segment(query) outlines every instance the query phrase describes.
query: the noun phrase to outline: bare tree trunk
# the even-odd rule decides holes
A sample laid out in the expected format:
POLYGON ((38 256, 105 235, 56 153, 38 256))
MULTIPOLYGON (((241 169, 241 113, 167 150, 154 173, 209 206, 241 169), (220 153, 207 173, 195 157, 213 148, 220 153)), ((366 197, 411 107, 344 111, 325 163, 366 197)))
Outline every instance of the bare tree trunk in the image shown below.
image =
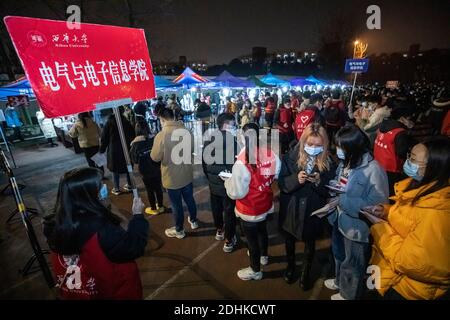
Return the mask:
POLYGON ((134 27, 135 26, 135 22, 133 14, 133 8, 132 10, 131 0, 125 0, 128 11, 129 25, 130 27, 134 27))

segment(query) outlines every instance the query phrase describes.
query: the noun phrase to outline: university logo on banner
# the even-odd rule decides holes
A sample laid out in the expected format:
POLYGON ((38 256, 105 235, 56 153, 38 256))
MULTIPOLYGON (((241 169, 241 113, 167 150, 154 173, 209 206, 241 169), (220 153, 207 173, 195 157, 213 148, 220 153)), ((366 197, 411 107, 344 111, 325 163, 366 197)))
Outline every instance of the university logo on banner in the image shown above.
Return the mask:
POLYGON ((47 118, 79 113, 95 109, 95 105, 103 102, 130 98, 134 101, 138 101, 153 98, 155 94, 154 78, 144 30, 131 28, 81 23, 79 29, 68 29, 65 21, 58 21, 32 18, 8 16, 4 20, 19 57, 41 108, 47 118))

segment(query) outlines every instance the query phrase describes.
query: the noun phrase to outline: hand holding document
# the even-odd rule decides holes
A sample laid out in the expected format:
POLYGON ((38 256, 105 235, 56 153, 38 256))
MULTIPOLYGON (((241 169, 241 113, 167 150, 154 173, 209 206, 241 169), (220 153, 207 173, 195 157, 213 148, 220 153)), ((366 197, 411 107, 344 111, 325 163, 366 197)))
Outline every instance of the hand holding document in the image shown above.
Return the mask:
POLYGON ((360 214, 372 224, 376 224, 381 222, 385 222, 386 221, 378 217, 372 213, 368 211, 361 209, 360 212, 360 214))
POLYGON ((99 167, 105 166, 107 164, 107 160, 106 153, 102 153, 98 152, 93 157, 92 155, 91 160, 95 162, 95 164, 99 167))
POLYGON ((339 202, 339 198, 338 197, 334 197, 329 199, 327 204, 323 207, 313 212, 312 212, 311 216, 315 216, 314 215, 320 218, 322 218, 332 213, 336 208, 339 202))

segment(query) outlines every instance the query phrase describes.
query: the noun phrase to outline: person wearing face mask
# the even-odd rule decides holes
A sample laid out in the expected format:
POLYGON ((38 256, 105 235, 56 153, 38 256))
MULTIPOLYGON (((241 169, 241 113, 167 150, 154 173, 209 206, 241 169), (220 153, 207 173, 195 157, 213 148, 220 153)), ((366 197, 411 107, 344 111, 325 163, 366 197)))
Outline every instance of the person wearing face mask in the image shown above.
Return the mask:
POLYGON ((216 231, 215 239, 219 241, 225 240, 223 251, 228 253, 233 251, 237 244, 236 231, 236 217, 234 212, 235 202, 227 195, 223 180, 218 176, 222 172, 231 172, 237 154, 236 129, 235 118, 233 114, 229 113, 222 113, 217 118, 218 130, 211 132, 210 139, 204 141, 203 158, 202 164, 204 173, 209 183, 211 208, 214 224, 216 231), (216 139, 221 139, 222 143, 218 147, 216 139))
POLYGON ((101 183, 102 173, 99 169, 86 167, 72 170, 64 174, 60 181, 54 213, 44 218, 44 232, 51 250, 51 262, 57 283, 60 299, 67 299, 87 300, 100 299, 116 300, 123 299, 142 299, 142 286, 138 268, 135 259, 143 255, 146 246, 149 233, 149 224, 143 215, 144 204, 140 198, 134 198, 132 209, 133 216, 126 231, 120 225, 121 219, 107 208, 104 203, 108 195, 107 185, 101 183))
POLYGON ((288 151, 290 142, 294 139, 293 136, 293 130, 292 126, 293 122, 293 118, 291 106, 291 98, 285 98, 282 105, 278 108, 275 114, 274 121, 276 127, 279 131, 279 138, 281 150, 281 154, 285 154, 288 151))
POLYGON ((403 167, 404 171, 408 178, 399 182, 395 186, 394 205, 380 205, 368 208, 378 219, 374 219, 371 232, 373 239, 373 253, 370 263, 379 267, 381 277, 378 292, 385 299, 399 300, 404 299, 413 300, 424 299, 429 300, 438 299, 449 293, 450 283, 450 239, 449 235, 450 225, 450 140, 446 137, 439 137, 414 146, 403 167))
POLYGON ((237 272, 237 276, 242 280, 261 280, 263 275, 261 265, 268 265, 268 237, 266 223, 267 216, 274 211, 272 184, 278 177, 281 165, 279 158, 267 145, 260 145, 258 124, 250 123, 243 127, 242 139, 244 140, 244 147, 239 154, 232 168, 232 176, 226 179, 224 183, 228 196, 236 201, 235 214, 241 221, 241 225, 247 240, 248 252, 250 259, 250 266, 242 269, 237 272))
POLYGON ((265 114, 265 127, 271 129, 273 125, 273 120, 276 107, 276 103, 275 99, 271 96, 270 97, 270 93, 266 92, 264 101, 263 106, 265 114))
POLYGON ((248 99, 247 98, 242 108, 239 113, 240 117, 240 127, 242 127, 248 123, 250 122, 250 110, 252 106, 251 101, 248 99))
POLYGON ((324 284, 328 289, 340 291, 331 296, 331 300, 351 300, 360 299, 364 291, 364 279, 370 254, 369 235, 369 226, 360 216, 360 210, 366 207, 388 202, 388 182, 386 172, 371 155, 369 139, 361 129, 355 126, 347 126, 340 129, 336 135, 337 155, 341 161, 336 172, 341 192, 339 193, 337 206, 332 214, 328 216, 329 223, 333 226, 332 237, 332 250, 335 261, 335 278, 326 280, 324 284))
POLYGON ((329 143, 325 129, 317 123, 313 123, 306 128, 298 144, 288 153, 283 157, 278 185, 280 189, 280 203, 279 224, 281 231, 285 236, 286 255, 288 264, 284 276, 286 283, 294 283, 294 277, 296 264, 295 257, 295 244, 297 240, 303 241, 305 245, 304 257, 299 284, 304 291, 311 288, 312 282, 310 278, 310 272, 315 252, 315 241, 323 234, 324 224, 322 220, 316 216, 311 216, 312 212, 323 207, 330 196, 326 187, 334 176, 337 167, 329 157, 328 152, 329 143))
POLYGON ((254 103, 253 107, 251 110, 251 114, 250 112, 251 118, 250 116, 251 121, 259 125, 260 125, 260 119, 262 112, 262 104, 259 100, 255 100, 254 103))
POLYGON ((183 199, 188 208, 189 214, 188 221, 192 230, 198 229, 197 208, 193 193, 193 163, 192 154, 194 150, 193 136, 185 127, 182 121, 176 121, 174 112, 167 108, 162 110, 159 116, 161 121, 162 129, 155 137, 150 154, 151 159, 155 162, 161 162, 161 169, 162 185, 167 191, 174 216, 175 226, 165 230, 166 237, 181 239, 186 236, 184 229, 184 218, 183 199), (172 154, 173 149, 180 145, 180 141, 188 141, 189 139, 191 148, 188 159, 183 158, 181 161, 175 161, 175 155, 172 154))
POLYGON ((378 130, 374 144, 374 157, 385 170, 387 174, 389 183, 389 195, 394 195, 394 184, 401 180, 403 176, 403 164, 406 158, 407 153, 414 144, 414 141, 408 133, 408 130, 413 127, 414 123, 409 118, 411 113, 410 108, 400 105, 392 110, 390 118, 383 120, 378 130))

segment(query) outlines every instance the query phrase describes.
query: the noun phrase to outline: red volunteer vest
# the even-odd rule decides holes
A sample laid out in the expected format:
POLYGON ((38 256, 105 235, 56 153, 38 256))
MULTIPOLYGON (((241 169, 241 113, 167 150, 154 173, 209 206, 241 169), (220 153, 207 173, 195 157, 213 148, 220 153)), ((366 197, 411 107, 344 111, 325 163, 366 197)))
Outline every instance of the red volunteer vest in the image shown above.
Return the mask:
POLYGON ((275 103, 272 101, 268 101, 265 108, 265 113, 274 113, 275 109, 275 103))
POLYGON ((81 251, 81 255, 65 256, 54 253, 50 254, 54 272, 57 280, 57 287, 59 287, 62 299, 73 300, 91 300, 95 299, 122 300, 138 300, 142 299, 142 286, 136 262, 122 263, 114 263, 110 262, 103 252, 98 241, 97 233, 86 242, 81 251))
POLYGON ((271 187, 275 174, 276 162, 275 157, 272 151, 267 149, 263 149, 260 155, 262 158, 258 159, 257 168, 255 169, 249 164, 245 163, 245 148, 238 157, 246 166, 251 174, 251 176, 248 194, 242 199, 236 200, 236 209, 241 213, 250 216, 257 216, 265 213, 271 209, 273 204, 273 193, 271 187))
POLYGON ((315 113, 314 110, 307 109, 297 114, 294 124, 294 130, 296 137, 297 140, 300 140, 302 134, 304 130, 309 124, 313 122, 315 117, 315 113))
POLYGON ((289 133, 292 129, 292 110, 290 109, 286 109, 285 107, 281 107, 280 109, 279 120, 278 128, 281 134, 282 133, 289 133), (287 127, 284 127, 284 124, 287 124, 287 127))
POLYGON ((402 171, 403 162, 397 155, 395 151, 395 138, 400 132, 405 131, 403 128, 397 128, 392 130, 385 133, 382 133, 378 130, 374 145, 374 156, 378 163, 388 172, 398 173, 402 171))

